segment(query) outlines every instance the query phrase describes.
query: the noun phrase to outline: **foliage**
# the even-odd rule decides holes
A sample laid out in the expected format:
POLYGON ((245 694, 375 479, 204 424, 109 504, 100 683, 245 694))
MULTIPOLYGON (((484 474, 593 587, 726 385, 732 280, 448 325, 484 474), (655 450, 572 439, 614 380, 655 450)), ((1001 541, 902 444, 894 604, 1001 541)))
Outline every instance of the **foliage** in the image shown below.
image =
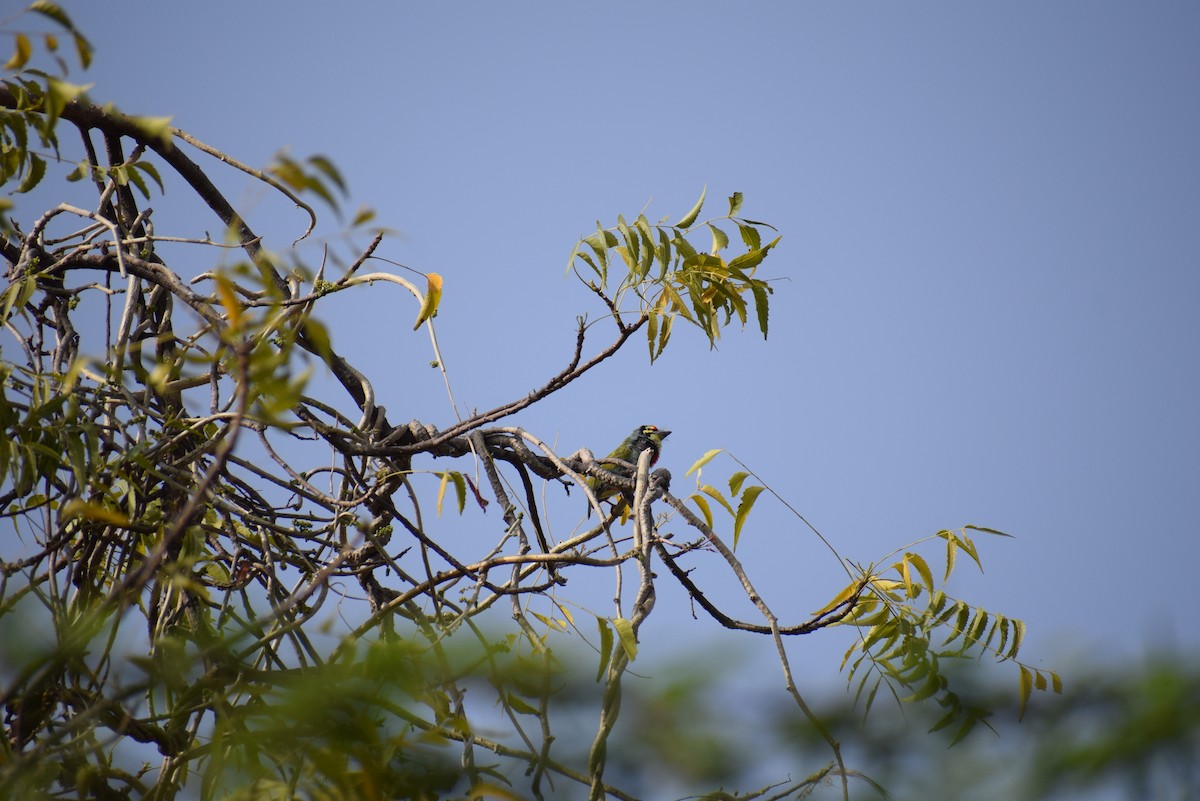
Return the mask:
MULTIPOLYGON (((0 373, 0 513, 13 527, 1 565, 0 623, 6 631, 0 690, 7 735, 0 744, 0 785, 9 797, 286 798, 569 797, 577 787, 591 798, 631 796, 615 783, 608 756, 629 665, 646 649, 638 631, 654 607, 659 564, 723 627, 772 637, 795 709, 830 747, 831 760, 776 790, 777 797, 801 796, 830 776, 848 797, 851 776, 836 740, 793 683, 784 640, 843 623, 864 631, 850 678, 888 687, 942 703, 969 724, 982 716, 958 704, 938 660, 981 648, 1015 660, 1021 624, 944 596, 915 550, 896 563, 897 579, 841 561, 853 582, 810 620, 780 623, 723 537, 709 500, 730 513, 735 547, 759 495, 775 493, 746 467, 728 478, 730 500, 698 476, 717 451, 698 460, 692 507, 671 493, 669 471, 597 461, 587 449, 563 456, 526 429, 496 423, 573 384, 645 329, 651 362, 664 355, 677 319, 696 325, 712 344, 735 319, 767 334, 770 285, 758 269, 780 239, 762 240, 767 224, 741 217, 742 195, 733 192, 726 216, 698 223, 705 196, 676 223, 618 220, 581 240, 568 262, 605 314, 591 323, 580 317, 572 359, 537 391, 439 428, 422 421, 394 425, 365 370, 347 361, 317 314, 330 296, 398 286, 413 297, 415 328, 429 332, 434 363, 451 386, 434 328, 446 281, 434 272, 415 282, 393 272, 362 272, 386 239, 360 210, 311 266, 300 244, 271 251, 219 188, 228 170, 271 186, 306 214, 305 240, 320 222, 314 205, 340 214, 345 184, 329 158, 280 156, 266 169, 254 168, 170 125, 169 117, 133 117, 91 101, 87 86, 69 83, 58 37, 70 37, 79 66, 87 68, 92 48, 60 7, 39 1, 8 24, 51 23, 54 33, 16 30, 0 91, 0 182, 27 201, 55 175, 96 192, 88 208, 63 202, 6 219, 0 247, 7 265, 0 312, 8 338, 0 373), (584 700, 596 732, 585 749, 556 736, 552 723, 581 702, 566 690, 561 642, 595 640, 597 692, 584 700), (689 564, 717 555, 737 578, 763 620, 740 620, 721 610, 689 575, 689 564), (617 589, 612 610, 596 613, 567 581, 610 570, 617 589), (598 520, 556 537, 562 498, 572 488, 586 496, 598 520), (602 508, 587 479, 633 496, 627 528, 602 508), (174 218, 162 192, 194 194, 216 220, 174 218), (472 537, 450 537, 449 496, 472 537), (952 652, 931 645, 935 631, 949 627, 959 641, 952 652), (200 256, 210 268, 187 276, 174 268, 200 256), (38 45, 57 73, 30 68, 38 45), (610 340, 596 347, 588 336, 611 321, 610 340), (730 225, 744 250, 728 259, 730 225)), ((948 578, 957 548, 979 557, 965 533, 946 533, 948 578)), ((1021 702, 1046 677, 1022 666, 1021 702)))
MULTIPOLYGON (((1150 654, 1128 663, 1107 661, 1073 668, 1069 691, 1046 700, 1017 727, 1022 710, 1007 681, 963 663, 951 672, 966 705, 991 709, 997 736, 969 736, 948 754, 943 740, 913 735, 935 724, 942 712, 932 705, 880 707, 854 746, 864 769, 882 782, 896 798, 920 798, 932 801, 985 797, 1040 801, 1100 797, 1108 799, 1200 799, 1200 670, 1195 655, 1165 652, 1150 654)), ((749 705, 774 735, 768 739, 782 752, 819 747, 820 740, 792 717, 776 713, 770 699, 749 705)), ((832 694, 820 700, 819 714, 833 726, 852 726, 859 714, 848 698, 832 694)), ((699 696, 712 688, 699 687, 699 696)))

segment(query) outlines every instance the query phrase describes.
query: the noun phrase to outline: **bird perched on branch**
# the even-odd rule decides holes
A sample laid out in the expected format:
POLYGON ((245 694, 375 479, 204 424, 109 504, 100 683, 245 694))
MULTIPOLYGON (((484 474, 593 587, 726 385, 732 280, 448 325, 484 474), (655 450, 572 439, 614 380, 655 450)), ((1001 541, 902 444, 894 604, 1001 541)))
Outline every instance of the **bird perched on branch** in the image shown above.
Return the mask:
MULTIPOLYGON (((651 450, 650 466, 654 465, 660 457, 663 441, 671 432, 667 430, 661 430, 653 425, 642 425, 637 428, 615 449, 606 457, 598 461, 604 468, 623 477, 634 479, 634 470, 609 461, 619 460, 636 466, 643 451, 651 450)), ((597 477, 589 477, 586 482, 600 502, 620 495, 616 506, 623 516, 632 502, 632 493, 614 485, 602 483, 597 477)))

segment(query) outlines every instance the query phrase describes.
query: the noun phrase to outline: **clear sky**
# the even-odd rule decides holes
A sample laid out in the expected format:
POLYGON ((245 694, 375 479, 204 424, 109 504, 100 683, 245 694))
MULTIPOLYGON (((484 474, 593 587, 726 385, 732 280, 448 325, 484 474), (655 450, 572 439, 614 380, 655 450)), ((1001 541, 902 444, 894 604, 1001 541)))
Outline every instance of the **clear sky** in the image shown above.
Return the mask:
MULTIPOLYGON (((678 328, 671 350, 651 370, 640 345, 515 422, 571 451, 583 445, 604 452, 643 421, 674 430, 664 457, 682 491, 686 466, 709 448, 728 447, 853 559, 865 563, 935 530, 973 523, 1008 531, 1017 539, 981 541, 987 576, 963 576, 951 589, 991 609, 1025 619, 1031 629, 1024 654, 1037 666, 1066 669, 1089 649, 1132 658, 1150 644, 1200 648, 1192 587, 1197 565, 1200 324, 1200 4, 1086 1, 1052 3, 394 3, 64 3, 97 48, 92 97, 136 114, 175 114, 175 124, 250 164, 264 164, 278 147, 333 157, 354 194, 399 233, 380 254, 446 278, 438 331, 460 404, 485 409, 522 395, 562 368, 571 351, 575 315, 600 312, 563 268, 577 237, 618 214, 679 217, 707 184, 714 213, 733 190, 746 193, 745 216, 776 224, 785 238, 763 267, 777 282, 769 337, 731 332, 712 354, 698 334, 678 328)), ((356 302, 330 308, 334 342, 371 375, 397 377, 376 387, 395 422, 416 417, 445 427, 453 417, 409 303, 391 292, 373 313, 356 302)), ((768 601, 797 621, 818 608, 845 583, 827 552, 796 519, 763 499, 738 549, 768 601)), ((256 190, 241 197, 251 224, 286 245, 303 223, 287 206, 256 190)), ((699 640, 715 636, 714 626, 688 623, 686 604, 652 616, 653 630, 699 640)), ((806 662, 806 673, 835 673, 834 661, 806 662)), ((719 480, 736 466, 715 461, 705 477, 719 480)))

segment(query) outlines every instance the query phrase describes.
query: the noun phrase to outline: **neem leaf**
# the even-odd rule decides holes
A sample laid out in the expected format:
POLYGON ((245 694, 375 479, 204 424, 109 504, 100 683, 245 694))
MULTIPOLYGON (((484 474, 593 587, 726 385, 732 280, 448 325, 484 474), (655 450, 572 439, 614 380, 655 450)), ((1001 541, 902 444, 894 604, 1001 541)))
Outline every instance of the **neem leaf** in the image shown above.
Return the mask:
POLYGON ((698 201, 690 211, 676 223, 675 227, 682 228, 687 228, 691 226, 699 216, 705 200, 707 186, 705 186, 698 201))
POLYGON ((597 622, 599 630, 600 642, 600 657, 596 681, 600 682, 610 660, 614 641, 613 633, 606 618, 597 617, 597 622))
POLYGON ((121 513, 100 504, 79 499, 72 499, 65 504, 62 509, 62 514, 65 519, 71 519, 81 517, 87 520, 112 524, 119 526, 128 526, 131 522, 128 517, 121 513))
POLYGON ((24 193, 29 191, 38 185, 44 176, 46 168, 46 164, 43 159, 31 153, 29 157, 29 165, 28 170, 20 185, 16 190, 17 193, 24 193))
POLYGON ((743 494, 735 517, 733 543, 733 547, 736 549, 741 530, 757 498, 764 489, 764 487, 755 485, 746 488, 743 494))
POLYGON ((422 324, 436 315, 442 293, 443 281, 442 277, 436 273, 427 273, 427 291, 425 295, 413 330, 419 329, 422 324))
POLYGON ((743 200, 743 193, 735 191, 729 198, 729 207, 730 205, 729 216, 731 217, 735 216, 741 208, 743 200))
POLYGON ((27 63, 32 54, 32 47, 27 35, 18 32, 15 36, 15 49, 11 58, 3 65, 2 69, 7 70, 19 70, 27 63))
POLYGON ((130 116, 129 119, 146 137, 155 139, 164 144, 169 143, 171 136, 171 128, 170 124, 173 118, 169 116, 161 117, 137 116, 130 116))
POLYGON ((1023 718, 1027 707, 1028 700, 1031 694, 1033 687, 1033 675, 1031 671, 1023 665, 1019 665, 1019 707, 1018 722, 1023 718))
POLYGON ((613 618, 611 621, 617 633, 617 635, 629 661, 632 662, 636 659, 638 646, 631 622, 627 619, 623 618, 613 618))
POLYGON ((724 450, 722 449, 714 449, 708 451, 689 468, 685 474, 685 477, 699 470, 724 450))
POLYGON ((709 222, 708 226, 711 230, 712 234, 712 246, 711 251, 712 255, 718 254, 720 250, 728 246, 729 242, 728 235, 723 231, 709 222))

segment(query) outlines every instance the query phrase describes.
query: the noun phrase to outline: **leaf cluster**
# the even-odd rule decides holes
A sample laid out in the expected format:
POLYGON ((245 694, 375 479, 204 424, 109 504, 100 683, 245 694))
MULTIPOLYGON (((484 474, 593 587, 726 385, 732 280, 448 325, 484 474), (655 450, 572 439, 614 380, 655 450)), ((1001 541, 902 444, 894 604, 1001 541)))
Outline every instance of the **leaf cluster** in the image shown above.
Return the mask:
MULTIPOLYGON (((77 165, 66 178, 95 185, 94 206, 59 204, 27 221, 14 221, 0 241, 7 268, 0 303, 7 345, 0 359, 0 517, 16 530, 0 559, 0 625, 33 619, 45 636, 42 647, 5 648, 0 693, 6 736, 0 738, 0 785, 25 797, 186 797, 198 787, 202 797, 436 797, 444 795, 561 797, 564 786, 623 798, 607 759, 631 665, 646 648, 640 634, 663 582, 675 580, 714 621, 736 632, 778 640, 783 674, 802 714, 819 729, 792 682, 782 641, 844 622, 864 630, 861 668, 920 695, 938 664, 917 646, 934 630, 958 627, 956 650, 993 647, 1012 660, 1022 631, 1016 622, 946 599, 933 612, 912 602, 935 591, 923 559, 906 553, 893 580, 865 570, 848 593, 807 621, 778 620, 723 537, 729 531, 735 548, 766 485, 746 468, 718 488, 698 476, 717 450, 696 461, 697 489, 688 504, 670 493, 670 473, 643 460, 618 477, 584 449, 564 455, 526 429, 498 423, 564 389, 607 360, 645 326, 652 361, 662 354, 678 317, 698 326, 714 345, 724 327, 754 318, 765 337, 771 287, 757 272, 779 237, 763 242, 767 224, 740 217, 742 195, 733 193, 725 216, 699 223, 705 195, 675 224, 623 218, 579 242, 569 260, 616 325, 610 343, 587 351, 582 317, 570 362, 537 389, 489 409, 460 416, 434 326, 447 281, 432 271, 415 283, 396 272, 363 272, 379 256, 385 233, 360 241, 364 212, 322 247, 317 265, 298 244, 318 223, 309 199, 338 213, 347 191, 331 160, 280 155, 267 168, 252 168, 170 126, 168 118, 135 118, 90 102, 83 87, 28 67, 34 40, 23 33, 0 89, 0 183, 26 192, 43 179, 51 158, 77 165), (456 411, 445 430, 419 420, 397 425, 379 398, 370 367, 350 363, 319 316, 329 296, 372 289, 405 293, 378 325, 391 346, 410 303, 456 411), (555 649, 566 637, 594 645, 597 667, 591 745, 565 750, 551 722, 569 705, 555 649), (223 191, 225 169, 278 191, 309 217, 292 247, 271 251, 223 191), (599 506, 588 481, 604 473, 620 483, 629 520, 564 523, 563 496, 575 489, 599 506), (759 617, 742 620, 720 609, 691 574, 700 559, 720 559, 744 588, 759 617), (194 194, 212 219, 156 216, 150 188, 194 194), (595 606, 575 590, 595 571, 609 571, 618 589, 595 606), (458 518, 442 514, 450 488, 458 518), (731 256, 730 225, 742 243, 731 256), (80 137, 59 140, 65 124, 80 137)), ((831 737, 834 762, 785 791, 798 797, 829 776, 851 777, 831 737)), ((75 34, 62 9, 39 1, 31 10, 75 34)), ((958 549, 977 557, 969 539, 955 535, 947 569, 958 549)), ((85 67, 91 49, 75 41, 85 67)), ((952 698, 940 684, 928 697, 952 698)))
MULTIPOLYGON (((991 713, 988 709, 964 704, 952 687, 943 662, 991 655, 996 661, 1015 664, 1019 673, 1018 697, 1022 716, 1033 690, 1061 692, 1061 679, 1056 672, 1034 669, 1017 660, 1025 632, 1024 622, 953 598, 940 588, 925 558, 915 551, 907 551, 884 571, 869 567, 858 571, 854 581, 829 603, 830 608, 845 603, 848 598, 855 597, 855 609, 841 622, 858 629, 859 635, 842 660, 857 699, 864 699, 864 712, 869 711, 880 688, 885 686, 898 701, 917 702, 932 698, 946 713, 930 730, 937 731, 958 723, 952 742, 959 741, 991 713)), ((1001 531, 968 525, 957 531, 942 530, 929 539, 945 541, 945 570, 941 583, 949 580, 955 568, 959 551, 965 553, 982 569, 977 547, 966 532, 970 530, 1006 537, 1001 531)))
POLYGON ((702 330, 712 347, 735 316, 742 327, 746 325, 752 303, 757 324, 765 339, 768 332, 769 295, 774 291, 767 281, 755 276, 761 263, 781 239, 777 236, 763 245, 761 228, 775 229, 765 223, 738 217, 744 197, 739 191, 729 197, 729 213, 719 218, 697 223, 705 201, 706 189, 692 209, 674 224, 666 224, 667 217, 652 225, 643 212, 630 224, 620 215, 615 227, 607 228, 597 221, 597 231, 580 240, 568 259, 568 267, 605 298, 612 288, 611 310, 618 315, 623 297, 630 293, 639 300, 636 311, 646 319, 647 343, 652 363, 662 354, 670 338, 676 318, 680 318, 702 330), (737 229, 745 251, 728 260, 723 253, 730 245, 730 237, 720 225, 724 221, 737 229), (703 250, 693 241, 699 233, 711 236, 711 246, 703 250), (624 268, 618 279, 609 272, 616 264, 624 268))

